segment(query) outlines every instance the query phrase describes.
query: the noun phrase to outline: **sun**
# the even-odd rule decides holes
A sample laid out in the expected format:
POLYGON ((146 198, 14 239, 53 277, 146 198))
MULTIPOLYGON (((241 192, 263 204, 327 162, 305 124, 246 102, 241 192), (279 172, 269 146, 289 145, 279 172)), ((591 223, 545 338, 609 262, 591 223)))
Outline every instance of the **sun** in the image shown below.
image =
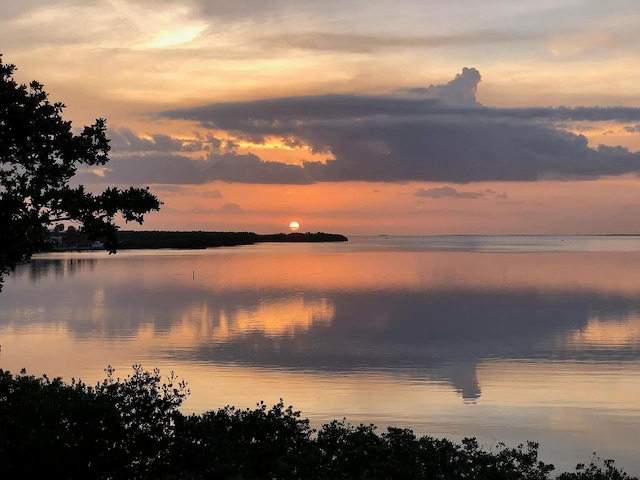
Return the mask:
POLYGON ((291 231, 297 231, 300 227, 299 223, 296 221, 292 221, 291 223, 290 221, 289 227, 291 231))

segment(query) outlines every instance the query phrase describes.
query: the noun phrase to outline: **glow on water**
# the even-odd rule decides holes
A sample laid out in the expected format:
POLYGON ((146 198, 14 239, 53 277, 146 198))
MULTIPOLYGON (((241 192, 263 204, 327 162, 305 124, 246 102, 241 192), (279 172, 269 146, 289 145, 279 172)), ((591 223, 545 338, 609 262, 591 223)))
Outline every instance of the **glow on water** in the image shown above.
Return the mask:
POLYGON ((113 256, 98 252, 41 255, 7 278, 0 300, 0 368, 16 372, 25 366, 31 374, 82 378, 90 383, 103 379, 106 365, 115 365, 117 375, 126 376, 134 362, 169 373, 172 369, 187 380, 193 393, 183 406, 184 412, 198 412, 230 404, 247 408, 262 400, 272 404, 282 398, 318 425, 332 419, 410 427, 418 433, 452 437, 476 436, 484 443, 540 441, 543 458, 565 469, 590 459, 591 452, 614 458, 631 473, 640 474, 640 455, 635 440, 640 432, 640 241, 635 237, 472 237, 362 238, 343 244, 271 244, 192 251, 126 251, 113 256))

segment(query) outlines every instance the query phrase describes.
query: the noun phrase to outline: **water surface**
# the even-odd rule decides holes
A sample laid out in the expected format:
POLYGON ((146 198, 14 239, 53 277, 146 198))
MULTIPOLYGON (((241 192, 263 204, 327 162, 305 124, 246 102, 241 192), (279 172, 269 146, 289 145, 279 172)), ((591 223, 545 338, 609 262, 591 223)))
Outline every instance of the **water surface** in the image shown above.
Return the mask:
POLYGON ((7 278, 0 300, 0 368, 16 372, 25 366, 29 373, 97 381, 104 377, 103 368, 112 364, 120 376, 128 375, 134 362, 167 373, 172 370, 187 380, 193 393, 183 406, 184 412, 198 412, 226 405, 252 406, 261 399, 273 404, 281 397, 318 425, 338 417, 349 421, 411 427, 418 433, 457 439, 475 435, 488 447, 502 440, 514 445, 529 440, 540 442, 543 459, 565 470, 590 459, 591 451, 614 459, 630 473, 640 474, 640 293, 640 237, 489 237, 459 236, 455 237, 360 237, 338 244, 270 244, 202 250, 123 251, 112 257, 103 252, 41 254, 7 278))

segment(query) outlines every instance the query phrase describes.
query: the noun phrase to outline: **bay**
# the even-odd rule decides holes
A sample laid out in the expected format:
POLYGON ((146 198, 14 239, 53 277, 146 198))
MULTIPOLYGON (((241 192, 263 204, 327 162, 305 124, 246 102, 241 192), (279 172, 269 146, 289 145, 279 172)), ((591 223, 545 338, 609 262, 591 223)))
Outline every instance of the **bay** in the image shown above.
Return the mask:
POLYGON ((192 392, 181 410, 199 413, 226 405, 251 408, 259 401, 290 403, 317 426, 334 419, 413 428, 416 433, 455 439, 473 435, 489 448, 501 441, 514 445, 531 440, 539 442, 542 458, 564 471, 589 460, 594 451, 636 475, 640 475, 640 277, 640 236, 478 236, 402 237, 352 237, 348 243, 310 244, 268 244, 201 250, 126 250, 110 256, 101 251, 41 254, 7 277, 0 299, 0 368, 17 373, 23 366, 30 374, 81 378, 90 384, 104 378, 104 367, 112 364, 118 376, 127 376, 136 362, 167 374, 172 370, 187 381, 192 392))

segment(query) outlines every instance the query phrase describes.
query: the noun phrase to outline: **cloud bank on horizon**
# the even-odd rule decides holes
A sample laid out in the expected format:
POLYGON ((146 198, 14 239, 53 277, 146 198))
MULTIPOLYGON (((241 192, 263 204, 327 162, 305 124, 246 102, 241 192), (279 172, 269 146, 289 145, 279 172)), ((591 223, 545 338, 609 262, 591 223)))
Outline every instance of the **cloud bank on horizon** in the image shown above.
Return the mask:
MULTIPOLYGON (((462 183, 493 181, 522 181, 591 179, 640 172, 640 152, 631 152, 626 147, 590 146, 585 136, 567 130, 564 125, 571 122, 603 122, 632 123, 640 121, 640 108, 624 107, 495 108, 480 104, 476 97, 481 78, 479 70, 464 67, 449 83, 418 88, 405 88, 383 95, 331 94, 221 103, 163 111, 156 115, 163 119, 190 121, 211 132, 190 141, 177 140, 165 134, 143 139, 127 129, 111 131, 114 155, 110 170, 104 171, 100 180, 165 184, 199 184, 217 181, 257 184, 309 184, 323 182, 403 182, 418 181, 462 183), (231 138, 259 145, 274 139, 300 152, 300 164, 294 164, 266 159, 252 153, 238 154, 235 141, 218 139, 213 132, 223 132, 231 138), (324 161, 304 159, 307 152, 325 157, 324 161), (199 158, 194 158, 193 152, 202 152, 199 158)), ((626 126, 627 132, 637 126, 626 126)))

